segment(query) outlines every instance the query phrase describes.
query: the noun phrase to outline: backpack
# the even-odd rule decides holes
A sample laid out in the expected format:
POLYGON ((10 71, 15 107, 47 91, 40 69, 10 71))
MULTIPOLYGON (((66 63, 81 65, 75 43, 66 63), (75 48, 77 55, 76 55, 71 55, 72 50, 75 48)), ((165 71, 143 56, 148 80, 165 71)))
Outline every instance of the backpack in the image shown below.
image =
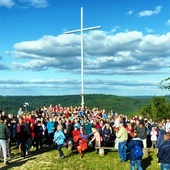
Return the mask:
POLYGON ((135 145, 134 150, 135 157, 137 158, 143 155, 143 152, 140 146, 139 145, 135 145))

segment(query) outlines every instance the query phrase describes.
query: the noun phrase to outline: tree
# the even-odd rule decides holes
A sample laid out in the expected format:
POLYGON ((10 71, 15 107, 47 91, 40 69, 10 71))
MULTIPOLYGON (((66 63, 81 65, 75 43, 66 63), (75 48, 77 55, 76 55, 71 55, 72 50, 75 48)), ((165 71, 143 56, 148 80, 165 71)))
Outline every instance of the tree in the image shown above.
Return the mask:
POLYGON ((160 121, 160 120, 168 118, 170 113, 170 103, 168 103, 164 97, 158 97, 154 96, 152 99, 146 106, 142 107, 140 111, 139 111, 142 116, 143 114, 143 117, 150 118, 154 119, 156 121, 160 121))
MULTIPOLYGON (((170 77, 169 77, 165 79, 160 82, 160 84, 162 84, 161 88, 164 89, 170 90, 170 77)), ((170 66, 169 67, 170 69, 170 66)))
POLYGON ((151 106, 150 104, 151 107, 150 112, 151 110, 151 115, 154 121, 155 120, 157 119, 157 113, 158 115, 157 111, 157 107, 155 105, 154 101, 151 101, 151 106))

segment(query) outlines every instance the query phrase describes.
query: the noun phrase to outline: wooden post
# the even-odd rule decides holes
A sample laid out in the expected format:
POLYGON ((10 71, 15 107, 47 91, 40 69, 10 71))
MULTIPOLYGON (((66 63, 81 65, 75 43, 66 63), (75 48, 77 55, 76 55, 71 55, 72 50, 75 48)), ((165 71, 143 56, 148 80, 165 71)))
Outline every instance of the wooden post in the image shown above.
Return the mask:
POLYGON ((104 156, 104 149, 103 148, 99 148, 99 155, 104 156))
POLYGON ((148 148, 143 148, 143 155, 144 157, 148 157, 148 148))

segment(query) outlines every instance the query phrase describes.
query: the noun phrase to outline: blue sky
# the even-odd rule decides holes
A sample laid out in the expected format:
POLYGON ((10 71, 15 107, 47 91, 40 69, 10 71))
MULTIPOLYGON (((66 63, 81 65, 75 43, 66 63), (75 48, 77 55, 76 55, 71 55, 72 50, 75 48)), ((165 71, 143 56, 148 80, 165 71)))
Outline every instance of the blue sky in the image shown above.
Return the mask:
POLYGON ((160 82, 169 76, 170 68, 170 36, 170 0, 129 0, 66 0, 0 0, 0 95, 60 95, 81 94, 81 57, 80 33, 64 34, 67 31, 80 29, 80 10, 83 6, 84 16, 84 28, 101 25, 100 29, 84 31, 84 94, 111 94, 120 96, 165 95, 169 94, 169 91, 160 89, 160 82))

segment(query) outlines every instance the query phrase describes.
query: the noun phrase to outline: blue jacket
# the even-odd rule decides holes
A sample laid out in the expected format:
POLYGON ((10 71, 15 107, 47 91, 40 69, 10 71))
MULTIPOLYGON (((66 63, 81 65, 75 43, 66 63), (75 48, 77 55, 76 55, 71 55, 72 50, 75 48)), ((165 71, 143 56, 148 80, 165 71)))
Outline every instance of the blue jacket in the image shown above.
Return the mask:
POLYGON ((164 142, 164 134, 167 132, 163 129, 162 129, 159 136, 158 137, 156 147, 159 148, 164 142))
POLYGON ((170 140, 165 141, 160 147, 159 147, 157 156, 159 160, 161 163, 170 164, 170 140))
POLYGON ((57 145, 61 145, 64 144, 66 136, 65 138, 65 136, 62 130, 58 131, 57 130, 54 134, 54 139, 57 145))
POLYGON ((54 122, 48 121, 47 123, 47 127, 48 133, 54 133, 54 122))
POLYGON ((141 139, 139 138, 134 138, 132 139, 131 139, 127 148, 127 149, 129 152, 129 159, 134 161, 137 160, 142 160, 142 156, 138 157, 139 158, 136 157, 134 152, 135 146, 136 145, 140 146, 142 150, 143 144, 143 143, 141 139))

